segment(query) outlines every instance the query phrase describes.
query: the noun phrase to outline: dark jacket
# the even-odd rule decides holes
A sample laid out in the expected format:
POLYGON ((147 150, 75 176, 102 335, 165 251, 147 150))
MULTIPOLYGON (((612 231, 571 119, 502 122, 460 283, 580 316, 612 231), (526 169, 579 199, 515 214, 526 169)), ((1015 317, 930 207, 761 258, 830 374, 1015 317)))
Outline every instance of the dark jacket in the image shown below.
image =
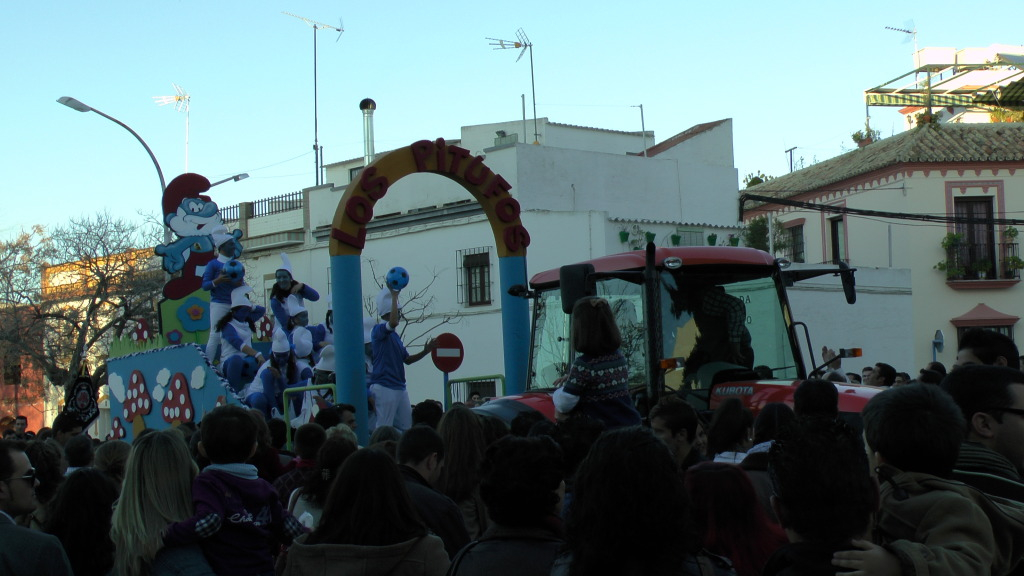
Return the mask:
POLYGON ((563 544, 563 539, 558 528, 553 526, 545 527, 515 528, 492 524, 481 538, 464 548, 454 559, 447 576, 546 576, 550 574, 553 563, 563 544))
POLYGON ((1000 454, 979 443, 963 441, 952 477, 954 479, 974 487, 988 494, 1024 503, 1024 483, 1019 473, 1010 461, 1000 454))
POLYGON ((457 504, 448 497, 431 487, 429 483, 413 468, 403 465, 399 467, 405 481, 410 497, 422 520, 427 527, 442 540, 449 558, 453 558, 470 540, 461 512, 457 504))

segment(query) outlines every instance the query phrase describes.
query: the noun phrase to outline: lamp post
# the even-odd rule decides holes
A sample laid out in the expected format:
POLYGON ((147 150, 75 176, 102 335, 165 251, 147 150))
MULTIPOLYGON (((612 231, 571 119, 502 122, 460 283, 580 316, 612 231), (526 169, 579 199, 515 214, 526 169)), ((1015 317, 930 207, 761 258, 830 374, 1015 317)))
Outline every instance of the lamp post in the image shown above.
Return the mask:
MULTIPOLYGON (((164 176, 161 168, 153 152, 143 139, 134 130, 124 123, 117 119, 85 104, 74 98, 65 96, 58 99, 57 102, 79 112, 93 112, 119 125, 132 134, 142 145, 149 155, 157 171, 159 177, 162 197, 166 187, 164 176)), ((171 240, 170 235, 170 230, 165 224, 164 229, 164 243, 169 244, 171 240)))
POLYGON ((131 133, 143 146, 149 155, 158 173, 162 194, 166 187, 165 179, 160 166, 153 152, 143 139, 134 130, 124 123, 117 119, 85 104, 78 100, 71 97, 64 96, 58 99, 57 102, 68 107, 80 112, 93 112, 119 125, 131 133))

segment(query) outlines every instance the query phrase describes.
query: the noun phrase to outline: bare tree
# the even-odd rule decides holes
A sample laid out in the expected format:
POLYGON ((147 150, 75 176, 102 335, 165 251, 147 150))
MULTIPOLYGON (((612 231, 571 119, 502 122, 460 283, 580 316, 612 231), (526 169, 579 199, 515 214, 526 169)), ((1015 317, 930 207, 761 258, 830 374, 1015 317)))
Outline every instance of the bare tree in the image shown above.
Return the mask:
MULTIPOLYGON (((404 289, 400 299, 402 306, 402 316, 405 321, 401 326, 399 335, 406 344, 412 344, 442 325, 460 323, 462 315, 458 311, 440 314, 434 312, 435 297, 431 294, 433 286, 440 276, 439 272, 435 269, 427 283, 415 290, 404 289), (407 340, 405 336, 407 330, 415 325, 416 335, 407 340)), ((366 263, 369 267, 375 283, 379 289, 384 287, 384 275, 378 275, 376 268, 377 262, 373 259, 366 259, 366 263)), ((377 313, 374 295, 364 297, 364 308, 370 317, 375 318, 377 313)))
POLYGON ((30 358, 51 384, 69 393, 76 376, 86 367, 93 366, 92 375, 100 381, 105 377, 105 361, 110 342, 132 328, 136 319, 144 319, 155 325, 157 303, 164 279, 152 250, 159 231, 102 213, 72 219, 48 233, 38 225, 9 242, 0 242, 0 345, 30 358))

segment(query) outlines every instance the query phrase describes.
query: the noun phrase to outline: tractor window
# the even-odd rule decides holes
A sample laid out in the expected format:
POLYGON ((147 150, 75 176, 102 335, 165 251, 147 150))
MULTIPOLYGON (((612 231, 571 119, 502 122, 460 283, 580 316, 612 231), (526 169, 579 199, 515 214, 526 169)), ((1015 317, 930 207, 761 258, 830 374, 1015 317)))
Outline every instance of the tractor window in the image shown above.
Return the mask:
MULTIPOLYGON (((531 379, 530 388, 553 388, 557 379, 565 375, 576 355, 571 343, 571 317, 562 312, 560 290, 554 289, 540 292, 534 304, 534 324, 531 357, 531 379)), ((616 278, 606 278, 597 282, 597 295, 608 300, 616 318, 623 342, 621 349, 629 364, 631 386, 645 385, 646 379, 646 338, 643 320, 642 286, 616 278)))
POLYGON ((775 281, 769 277, 759 277, 727 283, 702 282, 698 274, 675 275, 666 271, 662 276, 662 332, 664 358, 676 358, 681 368, 666 375, 666 384, 673 389, 681 387, 707 388, 711 385, 714 374, 722 370, 755 370, 763 378, 797 378, 799 373, 789 337, 788 320, 785 316, 775 281))

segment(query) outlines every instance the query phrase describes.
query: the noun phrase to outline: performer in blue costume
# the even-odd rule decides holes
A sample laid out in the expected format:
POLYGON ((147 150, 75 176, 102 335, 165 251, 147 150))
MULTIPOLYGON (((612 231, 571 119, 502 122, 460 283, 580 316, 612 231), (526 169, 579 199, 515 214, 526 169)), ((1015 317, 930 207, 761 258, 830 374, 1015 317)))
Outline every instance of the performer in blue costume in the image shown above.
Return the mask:
POLYGON ((261 410, 268 419, 279 416, 283 411, 283 391, 289 386, 297 386, 300 382, 300 371, 296 363, 296 359, 290 346, 287 337, 283 331, 275 330, 272 343, 272 353, 270 359, 259 368, 254 379, 241 394, 246 404, 253 408, 261 410))
POLYGON ((312 340, 311 364, 319 362, 321 349, 333 343, 333 335, 324 324, 309 325, 309 313, 302 305, 300 299, 297 295, 292 294, 287 297, 286 301, 285 310, 289 317, 288 325, 283 329, 291 336, 296 327, 304 327, 310 332, 312 340))
POLYGON ((281 253, 282 266, 275 271, 275 283, 271 291, 270 307, 273 314, 276 325, 286 332, 290 333, 289 323, 290 315, 287 310, 286 305, 287 298, 292 294, 296 297, 300 306, 304 305, 304 300, 318 301, 320 297, 318 292, 304 283, 296 281, 293 276, 291 263, 287 254, 281 253))
POLYGON ((247 295, 251 289, 247 284, 234 289, 231 294, 231 307, 229 313, 222 317, 216 327, 222 334, 223 359, 220 370, 234 391, 238 392, 255 377, 258 367, 265 362, 263 355, 252 347, 252 335, 255 331, 255 324, 265 313, 263 306, 253 305, 247 295))
POLYGON ((210 330, 206 347, 206 354, 211 363, 216 362, 221 345, 221 332, 216 329, 216 325, 231 309, 232 291, 244 284, 244 279, 233 280, 224 273, 224 267, 228 262, 237 257, 241 250, 234 236, 228 233, 226 227, 220 226, 211 235, 218 254, 216 258, 207 263, 203 274, 202 288, 211 293, 210 314, 210 330))

